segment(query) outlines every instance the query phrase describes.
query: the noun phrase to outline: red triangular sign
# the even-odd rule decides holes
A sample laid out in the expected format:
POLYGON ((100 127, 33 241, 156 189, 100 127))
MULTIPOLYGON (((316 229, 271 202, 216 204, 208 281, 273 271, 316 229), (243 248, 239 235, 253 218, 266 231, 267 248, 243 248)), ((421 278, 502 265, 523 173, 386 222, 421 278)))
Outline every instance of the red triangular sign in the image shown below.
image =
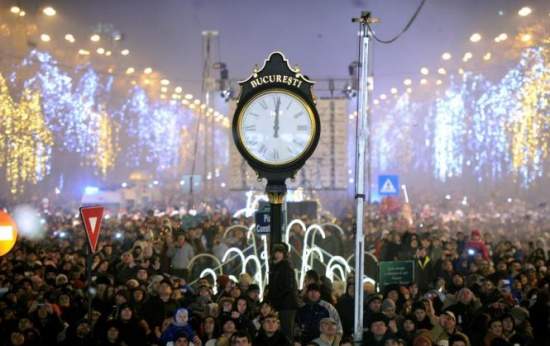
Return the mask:
POLYGON ((81 217, 88 239, 91 251, 95 253, 97 246, 98 241, 101 228, 101 223, 103 215, 104 209, 105 208, 98 206, 94 207, 80 207, 80 213, 81 217))

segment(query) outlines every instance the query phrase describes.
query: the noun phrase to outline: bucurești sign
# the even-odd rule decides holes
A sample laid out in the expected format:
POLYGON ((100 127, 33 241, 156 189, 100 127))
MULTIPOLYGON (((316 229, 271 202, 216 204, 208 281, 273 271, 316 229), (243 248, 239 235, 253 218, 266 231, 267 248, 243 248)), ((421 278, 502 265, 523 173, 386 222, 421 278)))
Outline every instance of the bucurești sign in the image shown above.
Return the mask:
POLYGON ((276 74, 278 75, 268 75, 260 77, 251 81, 252 88, 255 88, 261 85, 273 83, 281 83, 300 88, 302 81, 299 79, 295 78, 291 76, 276 74))

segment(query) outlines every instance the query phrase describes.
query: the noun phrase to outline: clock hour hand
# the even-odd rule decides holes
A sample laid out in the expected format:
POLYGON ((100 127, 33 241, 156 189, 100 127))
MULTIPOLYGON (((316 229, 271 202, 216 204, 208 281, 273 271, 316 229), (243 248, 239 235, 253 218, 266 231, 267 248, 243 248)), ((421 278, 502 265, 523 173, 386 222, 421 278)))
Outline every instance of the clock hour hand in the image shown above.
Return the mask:
POLYGON ((274 128, 274 133, 273 137, 276 138, 278 138, 279 125, 279 114, 280 104, 281 102, 279 96, 276 100, 275 105, 275 114, 274 125, 273 130, 274 128))

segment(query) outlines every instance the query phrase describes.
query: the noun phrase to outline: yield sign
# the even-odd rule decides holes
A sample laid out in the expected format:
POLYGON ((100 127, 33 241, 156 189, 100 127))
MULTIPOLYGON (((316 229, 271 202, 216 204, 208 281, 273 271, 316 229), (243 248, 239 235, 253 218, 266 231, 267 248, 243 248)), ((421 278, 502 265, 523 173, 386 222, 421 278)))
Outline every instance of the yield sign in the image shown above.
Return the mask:
POLYGON ((91 251, 95 253, 99 237, 104 209, 105 208, 97 206, 95 207, 81 207, 80 210, 81 217, 88 239, 91 251))

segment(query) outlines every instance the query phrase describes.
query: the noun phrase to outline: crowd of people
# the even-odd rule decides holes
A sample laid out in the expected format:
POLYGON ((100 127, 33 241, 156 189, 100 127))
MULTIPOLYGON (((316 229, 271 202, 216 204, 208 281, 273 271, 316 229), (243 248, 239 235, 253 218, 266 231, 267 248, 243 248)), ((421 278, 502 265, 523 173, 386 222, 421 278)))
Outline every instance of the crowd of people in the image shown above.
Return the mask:
MULTIPOLYGON (((268 285, 253 280, 253 272, 241 274, 231 262, 223 266, 224 275, 199 277, 202 269, 215 267, 217 262, 205 256, 195 260, 195 255, 208 253, 220 260, 230 246, 250 251, 245 233, 237 228, 224 237, 224 232, 231 224, 252 222, 243 218, 235 220, 226 211, 190 216, 175 212, 163 214, 144 213, 114 214, 104 222, 97 252, 89 256, 84 232, 75 213, 52 212, 45 214, 45 233, 40 240, 20 239, 10 253, 0 258, 0 344, 5 345, 279 345, 351 345, 354 331, 354 273, 341 280, 329 281, 322 266, 315 265, 306 274, 302 284, 296 279, 303 243, 302 230, 293 228, 289 244, 275 244, 270 252, 268 285)), ((382 261, 406 260, 415 262, 414 282, 382 285, 365 282, 363 345, 406 346, 446 345, 451 346, 549 345, 550 313, 549 231, 550 221, 544 209, 536 211, 444 212, 422 208, 411 218, 398 214, 391 215, 373 209, 369 214, 366 235, 369 257, 382 261)), ((317 245, 336 255, 347 257, 353 253, 353 217, 349 213, 337 220, 345 234, 327 230, 326 239, 319 239, 317 245)))

